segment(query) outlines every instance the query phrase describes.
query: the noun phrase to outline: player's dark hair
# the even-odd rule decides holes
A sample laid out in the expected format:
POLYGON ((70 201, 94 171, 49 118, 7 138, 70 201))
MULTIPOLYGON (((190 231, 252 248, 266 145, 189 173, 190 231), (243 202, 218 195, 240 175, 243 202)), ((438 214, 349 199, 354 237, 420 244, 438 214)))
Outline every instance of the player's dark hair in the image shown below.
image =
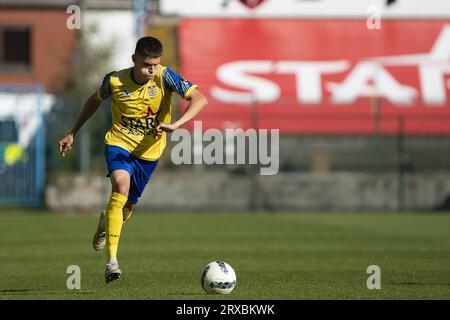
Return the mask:
POLYGON ((140 38, 137 43, 136 45, 135 54, 139 54, 139 55, 147 57, 156 58, 160 57, 162 54, 163 50, 161 42, 157 39, 153 37, 149 36, 145 36, 147 37, 140 38))

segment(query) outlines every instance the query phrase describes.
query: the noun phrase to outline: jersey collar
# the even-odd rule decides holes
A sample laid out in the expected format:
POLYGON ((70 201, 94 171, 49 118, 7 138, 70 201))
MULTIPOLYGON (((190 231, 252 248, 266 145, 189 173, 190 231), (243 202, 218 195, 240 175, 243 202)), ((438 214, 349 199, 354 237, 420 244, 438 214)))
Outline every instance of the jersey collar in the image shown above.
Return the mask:
POLYGON ((136 84, 140 86, 141 86, 147 83, 149 81, 145 81, 142 83, 138 83, 135 78, 134 76, 133 69, 135 68, 131 67, 133 68, 130 68, 130 76, 132 81, 136 84))

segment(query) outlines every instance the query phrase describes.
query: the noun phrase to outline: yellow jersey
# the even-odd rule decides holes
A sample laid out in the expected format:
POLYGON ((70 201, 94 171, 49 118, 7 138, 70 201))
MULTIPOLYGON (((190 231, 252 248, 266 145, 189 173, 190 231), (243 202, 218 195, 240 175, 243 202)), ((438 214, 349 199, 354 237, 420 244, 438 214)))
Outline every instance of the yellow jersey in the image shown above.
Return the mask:
POLYGON ((139 158, 149 161, 154 161, 159 159, 167 143, 166 133, 164 132, 158 141, 154 139, 152 132, 159 122, 171 123, 172 104, 171 100, 173 92, 177 92, 183 99, 187 99, 191 93, 197 86, 186 80, 167 67, 158 64, 159 70, 153 79, 141 84, 137 83, 130 68, 111 72, 105 76, 97 93, 99 98, 103 100, 111 97, 112 126, 106 134, 104 140, 105 144, 123 148, 139 158))

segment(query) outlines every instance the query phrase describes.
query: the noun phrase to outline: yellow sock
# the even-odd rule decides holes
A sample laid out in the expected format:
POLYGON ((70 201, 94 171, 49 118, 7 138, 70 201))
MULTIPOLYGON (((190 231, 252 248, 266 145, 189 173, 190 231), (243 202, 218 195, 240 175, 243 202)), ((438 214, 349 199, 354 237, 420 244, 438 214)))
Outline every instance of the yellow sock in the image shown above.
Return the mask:
POLYGON ((127 200, 127 196, 117 193, 113 192, 108 203, 105 216, 105 225, 107 237, 106 238, 107 250, 108 258, 110 259, 117 260, 117 253, 121 230, 122 226, 123 214, 123 208, 125 205, 127 200))
POLYGON ((132 214, 132 211, 130 211, 128 217, 127 215, 126 219, 123 220, 123 224, 124 223, 128 220, 129 220, 132 214))

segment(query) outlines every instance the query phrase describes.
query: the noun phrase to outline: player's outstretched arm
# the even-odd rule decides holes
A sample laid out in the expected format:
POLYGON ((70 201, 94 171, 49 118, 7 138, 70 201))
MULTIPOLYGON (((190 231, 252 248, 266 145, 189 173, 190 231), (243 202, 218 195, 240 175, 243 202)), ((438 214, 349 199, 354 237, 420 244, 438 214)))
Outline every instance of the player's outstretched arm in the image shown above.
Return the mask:
POLYGON ((156 127, 157 139, 161 136, 163 131, 166 132, 172 132, 181 126, 195 117, 208 103, 207 99, 197 88, 191 92, 188 99, 190 102, 186 110, 182 116, 178 120, 171 124, 161 123, 156 127))
POLYGON ((89 97, 84 106, 82 111, 77 120, 73 128, 69 131, 67 135, 57 142, 59 146, 59 151, 64 158, 66 154, 71 149, 75 136, 87 120, 94 114, 101 104, 102 100, 98 96, 96 91, 94 94, 89 97))

